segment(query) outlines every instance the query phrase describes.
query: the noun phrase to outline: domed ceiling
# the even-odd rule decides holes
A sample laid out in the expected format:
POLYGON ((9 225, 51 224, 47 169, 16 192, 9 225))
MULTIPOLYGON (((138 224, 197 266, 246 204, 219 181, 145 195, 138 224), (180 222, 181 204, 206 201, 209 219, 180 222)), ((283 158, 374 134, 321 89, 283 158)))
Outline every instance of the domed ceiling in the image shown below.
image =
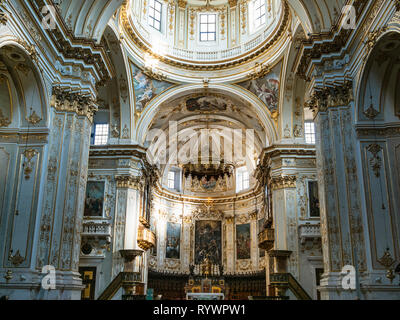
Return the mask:
POLYGON ((133 0, 124 5, 121 11, 121 27, 128 50, 137 64, 154 67, 169 78, 178 82, 200 82, 206 78, 219 81, 234 81, 243 80, 247 75, 249 70, 254 68, 256 62, 274 64, 281 56, 282 50, 288 43, 287 31, 290 25, 290 11, 287 4, 279 0, 260 1, 259 11, 257 1, 215 0, 164 1, 152 0, 133 0), (258 11, 259 19, 254 16, 258 11))

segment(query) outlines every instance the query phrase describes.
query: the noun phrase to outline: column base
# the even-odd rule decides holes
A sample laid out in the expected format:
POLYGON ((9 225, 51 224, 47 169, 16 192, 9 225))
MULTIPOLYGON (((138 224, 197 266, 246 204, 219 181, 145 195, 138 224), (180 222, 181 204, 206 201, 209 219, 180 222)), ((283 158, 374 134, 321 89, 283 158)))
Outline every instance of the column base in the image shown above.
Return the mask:
POLYGON ((360 289, 358 293, 357 290, 347 289, 347 290, 343 288, 342 283, 343 275, 339 273, 330 273, 322 279, 319 288, 318 286, 321 296, 321 300, 400 300, 400 286, 397 280, 390 283, 383 273, 365 274, 360 278, 360 289), (381 283, 371 283, 371 278, 380 279, 381 283))
MULTIPOLYGON (((84 288, 80 274, 76 272, 66 272, 56 271, 55 285, 55 289, 45 289, 42 284, 42 279, 50 274, 42 274, 36 271, 26 270, 25 271, 19 270, 16 271, 12 270, 11 279, 7 280, 3 277, 0 279, 0 298, 11 300, 81 300, 81 292, 84 288)), ((6 271, 2 270, 1 274, 5 275, 6 271)))

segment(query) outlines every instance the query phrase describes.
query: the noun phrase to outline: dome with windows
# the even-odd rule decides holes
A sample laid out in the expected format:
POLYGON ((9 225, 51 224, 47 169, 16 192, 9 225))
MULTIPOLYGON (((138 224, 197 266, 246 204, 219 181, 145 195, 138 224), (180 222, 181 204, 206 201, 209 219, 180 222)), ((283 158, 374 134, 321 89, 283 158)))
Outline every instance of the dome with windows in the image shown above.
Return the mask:
POLYGON ((248 1, 226 0, 193 0, 185 1, 142 0, 129 2, 122 11, 123 21, 122 31, 126 36, 127 46, 140 62, 153 68, 155 60, 158 70, 175 68, 196 71, 195 79, 200 74, 203 78, 208 77, 207 72, 241 66, 248 61, 254 65, 254 60, 259 58, 275 60, 281 49, 285 39, 285 32, 289 23, 289 11, 284 2, 277 0, 256 0, 248 1))

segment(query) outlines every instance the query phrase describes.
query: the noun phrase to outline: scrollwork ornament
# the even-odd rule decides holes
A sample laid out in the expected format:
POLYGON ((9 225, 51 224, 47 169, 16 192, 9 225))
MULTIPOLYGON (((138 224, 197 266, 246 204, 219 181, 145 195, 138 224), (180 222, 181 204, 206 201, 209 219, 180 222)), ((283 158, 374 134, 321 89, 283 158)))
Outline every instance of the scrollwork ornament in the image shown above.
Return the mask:
POLYGON ((374 172, 376 177, 379 178, 380 176, 380 172, 382 164, 382 159, 379 155, 379 153, 383 150, 382 147, 377 144, 370 144, 367 149, 373 156, 370 160, 370 164, 374 172))
POLYGON ((23 165, 24 169, 25 179, 28 180, 30 179, 30 176, 33 170, 33 167, 32 160, 38 152, 36 150, 32 149, 27 149, 23 152, 24 158, 25 156, 25 161, 23 165))
POLYGON ((17 266, 21 265, 24 260, 25 262, 25 258, 21 256, 19 249, 13 256, 13 250, 11 250, 10 249, 9 260, 13 265, 17 267, 17 266))
POLYGON ((392 267, 396 261, 392 258, 389 248, 387 248, 383 255, 379 260, 378 258, 378 262, 387 269, 387 272, 386 277, 392 282, 395 277, 395 275, 392 267))
POLYGON ((371 104, 368 109, 363 112, 366 117, 372 120, 376 118, 379 113, 380 112, 376 110, 373 106, 373 104, 371 104))
POLYGON ((11 121, 3 115, 3 113, 1 109, 0 110, 0 127, 8 127, 11 123, 11 121))

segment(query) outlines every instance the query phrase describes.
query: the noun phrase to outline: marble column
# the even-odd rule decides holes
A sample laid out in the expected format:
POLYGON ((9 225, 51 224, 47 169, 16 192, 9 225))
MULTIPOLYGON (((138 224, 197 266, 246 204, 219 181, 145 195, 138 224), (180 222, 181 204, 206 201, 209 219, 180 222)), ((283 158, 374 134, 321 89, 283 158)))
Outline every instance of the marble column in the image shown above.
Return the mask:
MULTIPOLYGON (((116 177, 117 184, 116 207, 116 216, 121 218, 119 224, 122 224, 122 234, 118 235, 121 239, 120 240, 121 250, 143 250, 139 247, 138 240, 138 233, 140 225, 141 225, 139 220, 142 214, 141 213, 143 208, 142 197, 143 188, 141 176, 124 175, 116 177)), ((143 252, 140 259, 135 259, 135 264, 132 268, 131 272, 141 272, 143 283, 147 274, 147 263, 142 263, 147 261, 147 253, 143 252)))
POLYGON ((353 90, 351 82, 346 82, 342 85, 328 87, 315 91, 307 105, 313 110, 316 126, 316 144, 321 222, 321 230, 324 266, 324 274, 321 281, 321 299, 349 299, 356 298, 356 290, 344 290, 342 286, 342 268, 347 265, 355 266, 360 273, 366 270, 366 259, 364 235, 364 226, 362 218, 359 182, 356 163, 355 134, 353 124, 353 90))
POLYGON ((42 288, 35 292, 34 298, 61 299, 80 299, 82 284, 78 270, 83 212, 88 169, 91 123, 95 107, 91 99, 82 95, 56 88, 53 89, 51 127, 47 157, 47 167, 43 186, 42 211, 39 223, 36 228, 38 232, 37 246, 33 248, 33 254, 36 254, 36 267, 39 272, 45 266, 50 266, 56 270, 56 289, 44 293, 42 288))
POLYGON ((268 247, 265 258, 267 285, 267 295, 272 295, 276 292, 269 287, 270 275, 277 272, 275 257, 287 257, 285 272, 290 273, 301 283, 300 274, 300 269, 304 268, 300 264, 299 231, 299 205, 298 191, 299 177, 300 173, 305 174, 310 174, 315 173, 315 151, 313 146, 298 144, 299 145, 276 144, 264 150, 260 160, 260 164, 257 169, 256 175, 261 183, 267 186, 272 198, 270 200, 272 207, 268 201, 264 205, 270 207, 272 218, 272 225, 260 234, 259 243, 264 247, 268 247), (274 253, 271 257, 268 251, 273 249, 274 253))
POLYGON ((294 277, 298 277, 298 230, 297 226, 296 193, 296 176, 292 175, 272 176, 270 187, 272 191, 273 217, 275 233, 274 251, 289 251, 294 252, 287 264, 287 272, 291 272, 294 277))

